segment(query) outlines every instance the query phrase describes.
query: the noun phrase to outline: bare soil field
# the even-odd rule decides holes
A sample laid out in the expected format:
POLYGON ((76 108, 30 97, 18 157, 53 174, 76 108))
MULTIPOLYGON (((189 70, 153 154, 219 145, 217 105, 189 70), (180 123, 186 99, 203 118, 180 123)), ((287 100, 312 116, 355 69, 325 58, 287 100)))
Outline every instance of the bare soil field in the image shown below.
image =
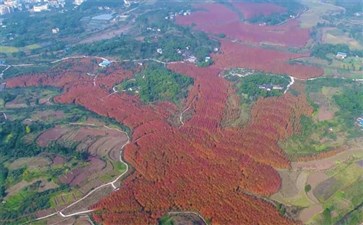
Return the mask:
POLYGON ((42 147, 44 147, 51 143, 53 141, 55 141, 59 139, 60 137, 68 132, 69 131, 65 128, 57 126, 57 127, 49 129, 40 135, 37 140, 37 144, 42 147))
POLYGON ((58 179, 61 181, 59 182, 68 184, 73 187, 74 186, 81 186, 82 183, 86 182, 91 175, 98 172, 98 171, 102 171, 106 164, 104 161, 96 157, 89 157, 88 162, 89 165, 81 168, 77 168, 71 171, 58 179))
POLYGON ((322 39, 323 43, 334 44, 346 44, 353 49, 363 49, 363 46, 356 40, 348 36, 350 35, 344 32, 332 27, 333 28, 324 28, 323 31, 322 39))
POLYGON ((339 91, 341 89, 337 88, 323 87, 322 92, 316 93, 311 93, 309 94, 312 101, 318 105, 319 107, 317 118, 320 121, 330 120, 334 118, 334 114, 338 111, 338 108, 334 102, 331 96, 332 96, 336 95, 339 91))
POLYGON ((89 197, 70 207, 65 210, 62 211, 65 215, 74 213, 82 211, 87 210, 93 205, 97 203, 100 199, 102 199, 111 194, 114 190, 111 186, 107 186, 107 187, 100 189, 91 194, 89 197))
POLYGON ((333 177, 332 178, 328 178, 328 179, 322 182, 313 189, 313 192, 315 196, 323 201, 325 201, 339 189, 339 184, 337 180, 333 177))
MULTIPOLYGON (((347 150, 342 151, 332 156, 325 158, 313 160, 305 162, 291 162, 291 169, 287 170, 280 170, 279 173, 282 179, 282 185, 280 191, 270 197, 273 199, 288 205, 296 205, 304 208, 299 213, 298 219, 305 223, 309 222, 314 216, 322 212, 324 208, 322 204, 325 201, 338 190, 341 188, 338 181, 334 178, 326 171, 334 171, 339 165, 344 168, 345 162, 353 159, 354 158, 363 158, 363 150, 358 141, 347 150), (311 191, 306 193, 304 189, 306 185, 311 185, 311 191)), ((356 162, 361 163, 361 160, 356 162)))
POLYGON ((325 20, 321 17, 329 13, 340 12, 345 10, 345 9, 323 1, 313 0, 300 0, 302 1, 300 2, 310 8, 306 11, 301 15, 300 15, 299 19, 301 22, 301 26, 304 28, 311 28, 315 26, 320 22, 324 22, 325 20))
POLYGON ((51 165, 52 161, 47 157, 28 157, 26 158, 20 158, 10 163, 8 167, 11 170, 15 170, 21 168, 26 167, 31 170, 31 169, 35 169, 40 170, 38 169, 43 169, 51 165))
POLYGON ((120 27, 119 28, 106 30, 100 32, 92 35, 86 38, 79 42, 79 44, 85 44, 103 40, 111 39, 112 38, 126 33, 126 32, 132 27, 128 25, 124 25, 120 27))
POLYGON ((120 148, 127 140, 127 136, 117 130, 109 129, 105 127, 101 126, 80 126, 76 124, 72 125, 61 126, 58 126, 54 128, 49 129, 43 133, 38 137, 37 142, 40 146, 46 146, 55 141, 58 143, 65 143, 66 145, 77 144, 77 151, 88 151, 92 155, 97 155, 101 157, 108 156, 109 152, 113 151, 116 149, 120 150, 120 148))
POLYGON ((64 118, 65 114, 63 111, 60 111, 49 110, 45 111, 40 111, 35 114, 33 114, 31 118, 33 121, 40 120, 44 121, 55 120, 60 120, 64 118))

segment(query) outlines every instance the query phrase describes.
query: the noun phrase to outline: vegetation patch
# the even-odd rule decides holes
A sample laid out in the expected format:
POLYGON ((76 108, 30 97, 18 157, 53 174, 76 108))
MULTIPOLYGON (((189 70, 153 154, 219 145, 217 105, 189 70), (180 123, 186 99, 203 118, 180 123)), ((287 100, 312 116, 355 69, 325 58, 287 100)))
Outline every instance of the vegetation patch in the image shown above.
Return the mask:
POLYGON ((118 90, 130 92, 139 95, 141 100, 146 103, 158 101, 171 101, 175 103, 179 102, 181 99, 186 97, 188 92, 188 87, 193 84, 193 79, 180 74, 175 73, 159 65, 155 64, 148 64, 146 68, 139 73, 135 75, 135 78, 126 81, 122 83, 118 86, 118 90))
POLYGON ((248 102, 250 103, 256 100, 260 97, 264 97, 281 96, 284 92, 290 82, 290 77, 283 75, 271 74, 259 72, 253 70, 241 69, 233 69, 225 72, 225 77, 229 80, 235 83, 236 90, 239 95, 248 102))
POLYGON ((18 52, 19 50, 18 48, 9 46, 0 46, 0 53, 2 53, 9 54, 18 52))
POLYGON ((361 83, 346 79, 323 78, 314 80, 307 81, 306 90, 310 103, 314 108, 314 118, 302 117, 300 120, 300 133, 293 136, 285 141, 280 143, 281 147, 285 150, 292 159, 296 159, 301 156, 313 155, 319 153, 324 152, 343 145, 348 139, 362 135, 362 131, 355 125, 356 118, 362 114, 363 110, 363 88, 361 83), (335 108, 334 115, 331 119, 321 121, 318 117, 322 104, 320 103, 320 99, 314 99, 317 93, 324 95, 331 106, 335 108), (326 91, 327 88, 335 88, 340 91, 335 92, 331 91, 326 91))
POLYGON ((161 219, 160 217, 159 224, 160 225, 174 225, 174 224, 173 220, 170 216, 167 215, 163 216, 161 219))

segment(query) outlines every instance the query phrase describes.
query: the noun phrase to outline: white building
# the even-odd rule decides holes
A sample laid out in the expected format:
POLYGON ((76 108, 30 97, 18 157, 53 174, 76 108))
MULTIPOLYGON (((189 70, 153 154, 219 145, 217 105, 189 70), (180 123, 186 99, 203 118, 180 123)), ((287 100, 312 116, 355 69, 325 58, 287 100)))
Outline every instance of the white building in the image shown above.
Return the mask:
POLYGON ((157 53, 162 54, 163 54, 163 50, 160 48, 158 48, 157 51, 157 53))
POLYGON ((86 0, 74 0, 74 4, 79 6, 80 5, 86 0))
POLYGON ((33 11, 36 12, 40 12, 48 10, 48 4, 44 4, 44 5, 33 6, 33 11))
POLYGON ((53 34, 55 34, 59 33, 60 29, 58 28, 53 28, 52 31, 53 34))

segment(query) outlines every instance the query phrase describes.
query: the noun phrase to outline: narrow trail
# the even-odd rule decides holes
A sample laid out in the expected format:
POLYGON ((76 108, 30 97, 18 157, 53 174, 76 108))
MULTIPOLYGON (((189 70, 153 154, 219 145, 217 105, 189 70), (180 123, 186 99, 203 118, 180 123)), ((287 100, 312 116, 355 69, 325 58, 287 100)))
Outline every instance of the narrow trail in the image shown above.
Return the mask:
POLYGON ((195 96, 192 101, 187 108, 182 111, 179 117, 179 118, 181 125, 179 128, 182 128, 180 127, 184 126, 183 118, 183 114, 190 109, 196 98, 196 96, 195 96))
POLYGON ((96 75, 93 80, 93 86, 96 87, 96 83, 97 75, 96 75))
POLYGON ((9 64, 0 74, 0 79, 3 79, 3 76, 5 72, 9 69, 10 69, 11 66, 9 64))
POLYGON ((295 78, 291 76, 290 77, 291 81, 287 86, 284 92, 284 94, 286 94, 290 87, 294 84, 295 80, 295 78))
MULTIPOLYGON (((81 198, 62 209, 50 214, 37 218, 36 221, 42 220, 54 216, 58 215, 64 218, 81 215, 87 214, 96 211, 92 209, 88 210, 80 211, 69 214, 64 214, 63 211, 64 211, 88 198, 90 196, 95 192, 106 187, 111 186, 115 192, 119 188, 115 185, 129 170, 129 166, 122 158, 123 149, 126 145, 130 143, 130 138, 128 134, 120 129, 108 127, 109 126, 104 125, 105 128, 115 130, 125 134, 127 138, 127 142, 121 147, 119 159, 120 162, 125 165, 126 169, 117 177, 114 180, 96 187, 81 198)), ((185 63, 184 61, 178 62, 165 62, 155 59, 142 59, 140 60, 133 60, 109 61, 114 62, 137 62, 152 61, 163 64, 165 67, 169 64, 181 63, 185 63)), ((67 57, 50 62, 53 64, 64 61, 70 59, 95 58, 106 60, 105 58, 96 56, 74 56, 70 57, 67 57)), ((286 88, 284 95, 295 82, 295 80, 309 81, 311 80, 328 78, 330 77, 321 77, 305 79, 295 78, 297 77, 290 76, 291 81, 286 88)), ((206 220, 197 212, 181 211, 173 211, 168 213, 169 215, 186 214, 193 214, 197 216, 202 219, 205 224, 207 224, 206 220)), ((183 116, 185 112, 189 110, 196 98, 195 96, 190 104, 187 108, 183 110, 179 116, 179 120, 181 124, 180 128, 185 124, 183 116)), ((70 123, 71 125, 88 126, 96 126, 95 124, 79 123, 70 123)), ((12 65, 9 65, 1 72, 0 77, 2 78, 4 72, 9 69, 12 65)), ((113 92, 105 97, 107 97, 114 94, 118 92, 115 86, 112 88, 113 92)), ((96 86, 96 82, 97 76, 95 76, 93 80, 93 86, 96 86)), ((5 119, 7 119, 6 113, 3 113, 5 119)), ((339 79, 346 79, 344 78, 336 78, 339 79)))
POLYGON ((2 112, 3 114, 4 119, 7 120, 7 116, 5 112, 2 112))
MULTIPOLYGON (((48 215, 41 217, 37 218, 36 221, 42 220, 53 216, 58 215, 64 218, 66 218, 79 215, 87 214, 96 211, 94 210, 86 210, 77 212, 70 214, 64 214, 63 211, 71 207, 84 200, 90 196, 95 192, 99 190, 108 186, 112 187, 114 191, 118 190, 118 187, 114 184, 117 183, 129 170, 129 166, 122 158, 122 153, 125 146, 130 143, 130 138, 128 134, 120 129, 108 127, 109 126, 105 125, 103 126, 108 129, 115 130, 126 135, 127 139, 127 142, 122 145, 121 148, 120 152, 119 161, 124 164, 126 168, 124 172, 123 172, 117 177, 114 180, 99 186, 95 188, 91 191, 89 192, 83 197, 62 209, 58 211, 48 215)), ((95 124, 79 123, 70 123, 70 125, 89 126, 96 126, 95 124)))

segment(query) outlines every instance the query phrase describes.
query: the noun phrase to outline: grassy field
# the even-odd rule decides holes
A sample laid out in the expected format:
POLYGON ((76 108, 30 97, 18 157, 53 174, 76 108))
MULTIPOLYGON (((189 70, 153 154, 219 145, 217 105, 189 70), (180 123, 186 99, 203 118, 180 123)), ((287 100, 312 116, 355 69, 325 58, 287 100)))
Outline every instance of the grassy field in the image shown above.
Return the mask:
POLYGON ((341 8, 331 4, 325 3, 319 0, 300 0, 301 3, 310 8, 309 9, 309 10, 304 13, 300 16, 301 26, 304 28, 311 28, 317 25, 318 23, 323 21, 321 17, 326 14, 336 11, 340 11, 343 9, 341 8))
POLYGON ((312 220, 319 224, 334 224, 337 222, 347 214, 352 211, 358 206, 363 203, 363 168, 358 166, 355 161, 351 161, 335 168, 327 172, 327 174, 336 173, 325 181, 318 185, 314 191, 316 192, 316 196, 322 204, 325 210, 325 214, 317 216, 312 220))
POLYGON ((363 46, 356 40, 350 37, 348 33, 345 33, 337 28, 325 28, 327 29, 323 29, 323 34, 322 39, 323 43, 332 44, 346 44, 352 49, 363 49, 363 46))
POLYGON ((308 94, 308 100, 314 109, 313 117, 302 117, 300 122, 301 128, 299 133, 286 140, 279 144, 293 161, 302 156, 309 156, 324 152, 344 145, 349 139, 363 135, 359 128, 354 125, 354 119, 358 116, 361 105, 361 89, 362 85, 351 80, 335 79, 319 79, 306 82, 306 91, 308 94))
POLYGON ((19 48, 8 46, 0 46, 0 53, 8 54, 15 53, 20 51, 19 48))
POLYGON ((33 45, 29 45, 25 47, 23 48, 29 50, 39 49, 41 46, 37 44, 31 44, 33 45))
POLYGON ((81 192, 77 190, 74 190, 70 192, 63 192, 55 194, 51 197, 50 202, 52 208, 58 207, 64 205, 70 204, 71 203, 77 199, 82 197, 82 193, 81 192))
POLYGON ((361 162, 363 159, 363 149, 362 147, 363 139, 360 140, 348 150, 326 158, 313 160, 306 162, 296 162, 292 163, 292 168, 288 170, 280 170, 279 172, 282 179, 282 185, 280 191, 272 196, 272 199, 285 205, 296 206, 301 209, 298 219, 303 221, 306 224, 316 225, 327 224, 335 224, 347 215, 351 218, 351 222, 337 223, 340 225, 350 224, 355 225, 360 224, 363 220, 361 216, 361 208, 358 210, 353 210, 362 204, 363 200, 363 169, 361 162), (311 190, 304 189, 308 184, 311 188, 311 190))
MULTIPOLYGON (((122 125, 116 123, 110 119, 101 117, 82 108, 74 105, 63 105, 53 102, 52 98, 60 92, 56 88, 25 88, 7 89, 0 94, 0 99, 3 103, 0 110, 6 112, 8 119, 6 123, 12 123, 15 125, 5 125, 18 127, 25 132, 15 135, 12 131, 3 135, 0 158, 5 157, 14 157, 12 158, 3 158, 9 163, 3 164, 9 171, 5 183, 6 191, 10 194, 4 198, 6 204, 0 207, 0 220, 18 218, 21 212, 27 212, 28 208, 32 211, 26 214, 30 214, 41 208, 55 207, 57 205, 63 205, 71 203, 75 198, 79 198, 85 194, 77 190, 86 187, 86 192, 88 192, 87 188, 95 188, 91 185, 98 185, 103 175, 108 177, 107 182, 108 182, 125 170, 125 165, 115 161, 115 170, 103 170, 97 171, 92 179, 92 184, 87 180, 79 187, 70 187, 66 184, 60 182, 59 178, 69 173, 71 170, 88 166, 90 162, 78 155, 73 150, 70 154, 62 152, 62 148, 56 146, 51 149, 59 149, 60 151, 47 150, 39 155, 27 155, 20 159, 10 155, 1 155, 6 151, 4 147, 6 143, 18 137, 19 142, 17 145, 27 146, 24 142, 36 145, 39 135, 57 126, 69 128, 67 143, 74 143, 78 144, 79 140, 75 136, 69 133, 80 130, 79 135, 86 135, 85 140, 92 134, 86 133, 93 129, 96 131, 94 142, 98 138, 97 133, 103 129, 105 135, 110 131, 102 126, 109 125, 118 129, 124 129, 122 125), (69 124, 73 122, 79 122, 100 124, 99 127, 78 127, 69 124), (55 154, 62 156, 63 160, 56 165, 53 163, 55 154), (35 204, 29 206, 34 198, 40 200, 35 204), (38 196, 44 193, 44 197, 40 198, 38 196), (35 128, 34 124, 38 124, 35 128)), ((107 151, 107 140, 104 147, 107 151)), ((119 140, 119 136, 114 139, 119 140)), ((27 150, 25 154, 30 154, 27 150)))
POLYGON ((0 46, 0 53, 9 54, 16 53, 20 51, 29 51, 37 49, 39 49, 41 46, 37 44, 33 44, 31 45, 30 45, 20 48, 15 47, 11 46, 0 46))

